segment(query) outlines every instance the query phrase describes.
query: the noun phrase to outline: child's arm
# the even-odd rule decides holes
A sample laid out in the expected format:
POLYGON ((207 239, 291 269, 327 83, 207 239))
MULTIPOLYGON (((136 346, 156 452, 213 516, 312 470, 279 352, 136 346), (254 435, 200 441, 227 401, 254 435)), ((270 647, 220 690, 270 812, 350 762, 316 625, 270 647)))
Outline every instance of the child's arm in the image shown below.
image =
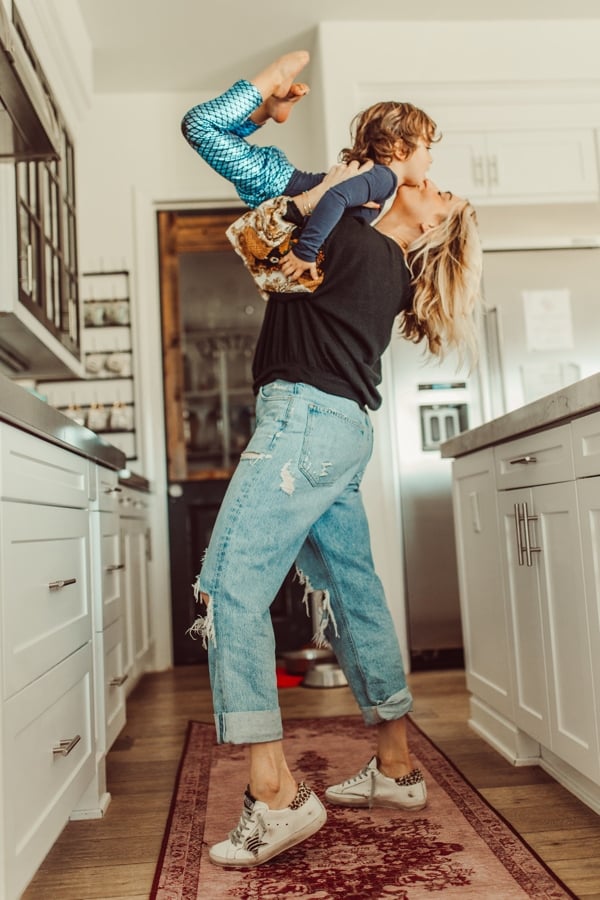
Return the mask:
POLYGON ((304 202, 304 194, 294 200, 302 212, 310 217, 293 252, 291 251, 282 259, 281 267, 284 274, 293 279, 298 278, 304 271, 309 271, 312 277, 316 277, 316 269, 315 260, 319 249, 347 209, 362 206, 368 203, 382 204, 397 189, 397 177, 389 167, 378 165, 360 173, 359 177, 353 177, 328 189, 316 207, 311 203, 304 202))

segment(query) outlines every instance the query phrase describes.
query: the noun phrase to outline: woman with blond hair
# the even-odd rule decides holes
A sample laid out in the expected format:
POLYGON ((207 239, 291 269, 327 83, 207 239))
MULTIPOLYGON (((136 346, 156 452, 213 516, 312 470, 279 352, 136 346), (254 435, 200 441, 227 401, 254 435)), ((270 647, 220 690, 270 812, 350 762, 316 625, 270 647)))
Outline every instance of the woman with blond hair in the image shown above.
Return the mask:
MULTIPOLYGON (((218 742, 250 745, 250 769, 241 818, 227 838, 210 849, 211 862, 226 867, 256 867, 315 833, 326 821, 326 810, 314 792, 291 772, 286 762, 275 672, 275 649, 269 606, 294 562, 307 593, 320 590, 322 599, 316 639, 329 641, 347 678, 366 724, 375 728, 375 755, 358 773, 326 790, 325 799, 332 804, 417 810, 425 807, 427 794, 424 778, 412 761, 406 735, 406 716, 412 705, 397 637, 380 580, 374 569, 360 483, 372 451, 373 433, 368 411, 380 407, 381 358, 397 320, 403 335, 439 358, 450 347, 466 353, 475 350, 473 314, 479 295, 481 251, 471 204, 427 182, 399 185, 390 208, 373 227, 360 215, 343 214, 320 248, 320 277, 300 291, 296 282, 269 293, 253 364, 257 427, 241 457, 219 512, 195 588, 202 610, 191 630, 207 644, 218 742)), ((247 258, 247 246, 239 237, 254 229, 261 241, 277 246, 297 239, 306 223, 307 202, 313 210, 330 182, 346 175, 337 168, 329 180, 295 197, 280 197, 246 214, 231 235, 248 265, 260 268, 260 260, 247 258)), ((343 184, 359 183, 360 175, 343 184)))

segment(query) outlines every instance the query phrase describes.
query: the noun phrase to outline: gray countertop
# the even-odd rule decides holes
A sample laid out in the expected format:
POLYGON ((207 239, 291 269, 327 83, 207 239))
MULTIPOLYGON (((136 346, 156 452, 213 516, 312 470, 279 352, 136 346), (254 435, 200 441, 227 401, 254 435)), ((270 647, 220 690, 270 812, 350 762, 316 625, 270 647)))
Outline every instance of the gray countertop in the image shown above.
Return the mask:
POLYGON ((488 446, 497 444, 524 434, 543 429, 584 414, 600 410, 600 372, 583 380, 570 385, 507 414, 461 434, 441 445, 441 456, 447 458, 458 457, 488 446))
POLYGON ((0 374, 0 420, 79 454, 102 465, 121 471, 126 467, 126 457, 122 452, 87 428, 76 423, 4 376, 0 374))

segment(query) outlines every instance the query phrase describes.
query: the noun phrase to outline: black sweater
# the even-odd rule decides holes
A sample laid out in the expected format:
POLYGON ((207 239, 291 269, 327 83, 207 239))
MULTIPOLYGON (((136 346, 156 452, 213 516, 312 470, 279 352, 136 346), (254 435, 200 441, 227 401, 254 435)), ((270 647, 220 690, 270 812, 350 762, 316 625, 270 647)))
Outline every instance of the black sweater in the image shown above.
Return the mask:
POLYGON ((364 222, 347 215, 340 221, 324 244, 323 283, 312 293, 271 294, 256 348, 253 367, 255 393, 263 385, 277 379, 306 383, 331 394, 355 400, 362 406, 377 409, 382 403, 377 387, 381 381, 381 357, 390 341, 394 320, 401 311, 410 307, 412 294, 409 274, 402 251, 396 243, 364 222))

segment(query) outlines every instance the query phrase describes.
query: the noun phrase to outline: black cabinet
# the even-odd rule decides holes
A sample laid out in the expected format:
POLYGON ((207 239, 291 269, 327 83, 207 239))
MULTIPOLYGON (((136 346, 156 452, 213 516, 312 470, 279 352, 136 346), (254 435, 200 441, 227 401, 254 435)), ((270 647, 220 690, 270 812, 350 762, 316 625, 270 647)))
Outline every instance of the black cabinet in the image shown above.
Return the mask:
MULTIPOLYGON (((193 592, 193 584, 199 571, 202 556, 209 542, 215 520, 228 483, 224 478, 171 484, 169 493, 169 519, 174 663, 180 665, 206 661, 207 655, 200 639, 193 639, 187 632, 202 607, 196 603, 193 592)), ((278 653, 297 648, 311 641, 313 628, 302 601, 304 590, 292 570, 286 578, 271 606, 271 614, 278 653)))

